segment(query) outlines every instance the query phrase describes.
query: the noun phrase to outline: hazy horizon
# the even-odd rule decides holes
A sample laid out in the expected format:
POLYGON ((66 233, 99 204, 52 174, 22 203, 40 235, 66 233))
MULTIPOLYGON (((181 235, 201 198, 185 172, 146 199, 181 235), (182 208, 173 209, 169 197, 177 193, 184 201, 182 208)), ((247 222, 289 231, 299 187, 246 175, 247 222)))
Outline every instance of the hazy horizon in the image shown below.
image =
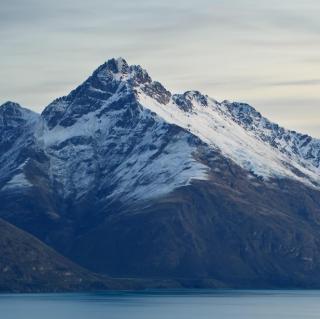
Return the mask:
POLYGON ((2 58, 0 64, 2 75, 0 82, 0 104, 12 100, 39 112, 54 99, 67 94, 84 80, 101 64, 110 58, 122 56, 131 64, 139 64, 149 72, 153 79, 158 80, 172 92, 183 92, 187 90, 198 90, 218 100, 231 100, 248 102, 270 119, 286 127, 320 137, 320 99, 319 94, 320 78, 318 74, 320 69, 319 48, 320 22, 318 18, 320 4, 314 0, 302 3, 298 0, 277 2, 273 0, 266 3, 259 3, 248 0, 227 0, 222 3, 215 0, 163 1, 141 0, 134 3, 127 0, 115 2, 111 1, 93 0, 89 3, 83 0, 57 1, 53 2, 36 0, 3 0, 0 15, 0 33, 2 58))

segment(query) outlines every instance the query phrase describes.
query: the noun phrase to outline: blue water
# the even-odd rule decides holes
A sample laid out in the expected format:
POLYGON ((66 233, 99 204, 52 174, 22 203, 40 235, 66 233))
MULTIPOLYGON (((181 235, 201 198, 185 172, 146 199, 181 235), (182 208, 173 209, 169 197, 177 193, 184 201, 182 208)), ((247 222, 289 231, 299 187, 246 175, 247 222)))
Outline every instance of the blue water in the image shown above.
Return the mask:
POLYGON ((80 294, 38 294, 0 295, 0 319, 6 319, 124 319, 128 318, 133 319, 192 319, 230 319, 276 319, 297 318, 301 319, 320 318, 320 291, 193 291, 169 291, 165 292, 157 291, 134 293, 119 292, 115 293, 80 294))

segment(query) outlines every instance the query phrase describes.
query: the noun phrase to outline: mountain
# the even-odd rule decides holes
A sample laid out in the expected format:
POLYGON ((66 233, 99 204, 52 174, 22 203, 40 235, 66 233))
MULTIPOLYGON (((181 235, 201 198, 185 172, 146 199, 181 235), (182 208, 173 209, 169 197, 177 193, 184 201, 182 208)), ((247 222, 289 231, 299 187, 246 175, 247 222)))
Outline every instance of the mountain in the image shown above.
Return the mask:
POLYGON ((126 288, 125 284, 119 281, 93 274, 82 268, 76 265, 50 248, 34 237, 2 220, 0 220, 0 246, 1 250, 0 267, 0 292, 39 292, 68 291, 112 289, 126 288))
POLYGON ((197 91, 173 94, 157 81, 153 81, 147 72, 139 66, 130 66, 123 58, 109 60, 103 64, 82 84, 67 96, 56 99, 39 115, 9 101, 0 108, 0 217, 29 232, 75 262, 93 271, 118 277, 128 277, 195 282, 204 286, 222 286, 248 288, 275 287, 320 287, 320 235, 319 231, 320 201, 320 140, 281 127, 265 118, 248 104, 225 101, 219 102, 197 91))

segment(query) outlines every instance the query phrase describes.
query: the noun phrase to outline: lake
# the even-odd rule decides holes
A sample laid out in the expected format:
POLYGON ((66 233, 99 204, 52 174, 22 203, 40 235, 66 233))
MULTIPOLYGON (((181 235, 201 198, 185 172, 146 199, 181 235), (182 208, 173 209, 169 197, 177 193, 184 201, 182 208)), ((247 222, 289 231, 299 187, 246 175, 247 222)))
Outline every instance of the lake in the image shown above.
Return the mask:
POLYGON ((127 319, 168 319, 210 319, 214 318, 225 319, 233 318, 240 319, 254 319, 319 318, 320 310, 320 291, 226 291, 220 290, 216 291, 208 290, 182 290, 178 291, 153 291, 132 293, 126 292, 66 294, 34 294, 0 295, 0 319, 7 319, 127 319))

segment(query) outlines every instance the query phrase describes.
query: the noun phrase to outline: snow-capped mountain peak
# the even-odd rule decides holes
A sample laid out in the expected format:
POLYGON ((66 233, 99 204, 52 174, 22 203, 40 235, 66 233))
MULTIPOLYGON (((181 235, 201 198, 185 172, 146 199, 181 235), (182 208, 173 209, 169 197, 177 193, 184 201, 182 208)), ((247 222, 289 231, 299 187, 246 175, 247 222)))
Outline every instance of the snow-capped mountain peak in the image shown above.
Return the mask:
POLYGON ((126 61, 122 58, 117 58, 119 59, 111 59, 107 61, 96 70, 93 75, 98 77, 101 79, 105 79, 110 80, 110 78, 113 78, 117 80, 121 80, 129 77, 130 70, 129 66, 126 61))
POLYGON ((8 101, 6 102, 0 106, 0 109, 2 112, 6 110, 13 110, 15 111, 22 108, 21 107, 18 103, 12 101, 8 101))
POLYGON ((319 171, 320 151, 320 145, 319 140, 310 138, 305 135, 283 129, 265 118, 251 106, 245 103, 241 103, 224 101, 220 103, 196 91, 189 91, 183 94, 173 94, 170 103, 164 104, 160 103, 140 92, 139 97, 141 104, 150 109, 168 122, 179 126, 189 131, 211 147, 217 149, 224 155, 254 175, 265 179, 282 178, 293 178, 309 185, 320 185, 319 171), (305 149, 301 150, 302 143, 305 149))
POLYGON ((9 101, 0 106, 0 126, 8 125, 17 126, 29 121, 34 121, 38 118, 38 114, 20 106, 18 103, 9 101))
POLYGON ((126 60, 120 57, 116 59, 111 59, 107 61, 96 70, 94 72, 92 76, 97 78, 101 81, 105 83, 112 81, 123 82, 130 82, 131 85, 136 86, 147 83, 151 83, 152 80, 147 71, 138 65, 131 65, 129 66, 126 60))
MULTIPOLYGON (((267 182, 276 179, 292 179, 313 187, 319 187, 320 142, 308 136, 286 130, 269 121, 248 104, 225 101, 219 102, 197 91, 188 91, 182 94, 173 94, 160 83, 152 80, 148 72, 140 66, 130 65, 122 58, 108 60, 102 65, 84 82, 67 96, 57 99, 47 106, 36 125, 32 125, 33 138, 29 133, 29 148, 41 153, 41 159, 46 158, 46 173, 49 179, 48 184, 59 185, 57 192, 66 198, 81 198, 91 193, 100 192, 105 200, 139 200, 161 196, 183 186, 189 185, 194 180, 210 179, 210 172, 217 169, 204 160, 205 154, 216 154, 237 165, 248 173, 248 179, 262 179, 267 182)), ((28 112, 18 106, 10 103, 0 110, 12 109, 19 114, 28 112)), ((23 164, 27 156, 22 156, 23 164)))

